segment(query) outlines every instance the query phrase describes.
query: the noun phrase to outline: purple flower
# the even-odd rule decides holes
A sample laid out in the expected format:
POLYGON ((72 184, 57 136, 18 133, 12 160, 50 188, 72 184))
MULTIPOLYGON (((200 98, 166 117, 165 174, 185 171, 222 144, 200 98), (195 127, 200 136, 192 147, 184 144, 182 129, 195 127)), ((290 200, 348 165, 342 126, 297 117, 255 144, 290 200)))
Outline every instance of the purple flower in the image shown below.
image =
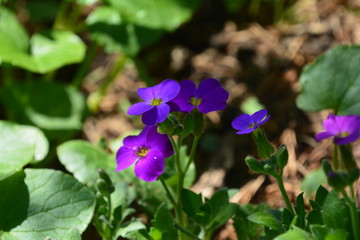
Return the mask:
POLYGON ((242 114, 233 120, 232 125, 233 129, 240 130, 236 133, 239 134, 247 134, 252 132, 258 128, 261 125, 265 123, 269 120, 270 116, 271 115, 267 115, 267 110, 263 109, 258 111, 251 115, 247 114, 242 114))
POLYGON ((325 132, 318 133, 315 137, 316 141, 320 141, 325 138, 334 137, 334 142, 339 145, 344 145, 350 143, 354 141, 360 137, 360 117, 355 115, 349 116, 336 116, 333 114, 329 114, 328 118, 324 120, 323 125, 325 132))
POLYGON ((141 99, 146 102, 140 102, 133 105, 128 109, 128 114, 133 115, 138 115, 142 114, 142 120, 144 124, 149 125, 153 125, 157 123, 163 122, 167 117, 170 111, 170 107, 167 103, 171 100, 175 98, 178 94, 180 90, 180 86, 177 82, 173 80, 167 79, 159 84, 152 87, 138 89, 138 93, 141 99))
POLYGON ((163 173, 165 166, 165 159, 173 154, 173 149, 170 141, 165 134, 159 134, 157 131, 157 126, 148 126, 137 136, 129 136, 124 139, 122 147, 117 152, 116 156, 117 166, 116 171, 121 171, 131 166, 135 161, 135 166, 134 170, 137 177, 145 181, 154 181, 163 173))
POLYGON ((197 89, 195 83, 189 80, 184 80, 180 82, 181 89, 178 95, 171 102, 172 111, 178 111, 191 112, 194 108, 198 108, 201 113, 207 113, 213 111, 223 110, 226 106, 226 101, 229 97, 229 93, 221 87, 220 83, 215 79, 209 78, 201 82, 197 89))

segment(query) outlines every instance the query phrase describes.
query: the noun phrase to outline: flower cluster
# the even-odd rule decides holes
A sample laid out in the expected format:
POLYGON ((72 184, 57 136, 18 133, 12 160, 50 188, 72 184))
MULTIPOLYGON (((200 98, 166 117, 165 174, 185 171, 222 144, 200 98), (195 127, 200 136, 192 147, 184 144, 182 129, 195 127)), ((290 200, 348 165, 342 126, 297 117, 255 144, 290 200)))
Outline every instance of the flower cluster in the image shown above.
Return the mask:
POLYGON ((320 141, 326 138, 334 137, 334 143, 339 145, 343 145, 348 144, 357 140, 360 136, 360 117, 355 115, 345 116, 337 116, 333 114, 329 114, 328 118, 324 120, 323 125, 325 131, 318 133, 315 137, 316 141, 320 141))
POLYGON ((184 80, 179 83, 173 80, 168 79, 152 87, 138 89, 138 93, 140 97, 145 102, 140 102, 133 105, 128 109, 128 114, 133 115, 142 115, 142 120, 144 124, 150 126, 165 121, 170 112, 174 111, 191 112, 195 107, 202 113, 207 113, 213 111, 223 110, 226 105, 226 101, 229 96, 228 92, 224 90, 216 79, 209 78, 202 81, 197 89, 194 83, 188 80, 184 80))

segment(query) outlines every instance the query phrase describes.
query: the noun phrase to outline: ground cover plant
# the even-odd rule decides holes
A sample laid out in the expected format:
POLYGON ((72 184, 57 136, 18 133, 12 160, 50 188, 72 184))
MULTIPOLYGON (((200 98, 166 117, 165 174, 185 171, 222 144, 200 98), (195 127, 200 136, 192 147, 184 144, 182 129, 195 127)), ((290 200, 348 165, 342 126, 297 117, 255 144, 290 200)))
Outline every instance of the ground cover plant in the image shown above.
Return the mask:
MULTIPOLYGON (((212 1, 146 1, 142 0, 126 1, 67 0, 59 1, 28 1, 2 0, 0 8, 0 66, 1 70, 0 173, 0 240, 145 239, 149 240, 226 239, 267 239, 286 240, 309 239, 324 240, 339 239, 360 240, 359 173, 357 152, 360 135, 360 47, 355 44, 335 44, 308 61, 299 71, 299 90, 293 97, 296 114, 289 116, 286 111, 276 111, 271 101, 261 100, 261 95, 248 97, 241 106, 232 104, 235 98, 246 98, 241 83, 233 83, 238 78, 247 84, 249 89, 262 85, 260 93, 275 94, 274 99, 282 99, 288 93, 279 82, 273 82, 266 78, 261 82, 263 71, 255 67, 264 64, 251 51, 242 49, 250 37, 243 41, 244 31, 236 38, 231 29, 239 27, 245 22, 243 14, 261 24, 264 8, 270 15, 266 21, 283 26, 278 21, 296 21, 287 17, 295 8, 297 1, 221 1, 220 5, 212 1), (295 166, 302 169, 291 142, 273 138, 282 128, 275 119, 287 119, 300 125, 302 116, 320 113, 316 130, 307 136, 307 141, 318 146, 326 144, 328 151, 319 158, 313 170, 295 178, 302 180, 302 191, 290 192, 287 183, 291 180, 287 170, 295 166), (213 187, 211 194, 195 188, 205 174, 204 164, 221 150, 220 146, 227 147, 240 155, 222 154, 217 163, 225 169, 230 163, 237 169, 263 179, 256 189, 272 181, 274 188, 270 201, 265 199, 265 194, 258 200, 243 202, 233 200, 243 193, 236 184, 242 181, 253 181, 235 172, 228 183, 213 187), (109 99, 109 92, 116 92, 118 77, 132 74, 137 73, 138 80, 131 79, 132 84, 129 97, 111 100, 116 103, 115 115, 124 117, 132 126, 125 131, 110 138, 103 134, 95 141, 91 141, 90 133, 94 130, 87 122, 107 114, 104 105, 109 99), (225 13, 229 22, 222 33, 206 29, 202 12, 212 11, 225 13), (226 68, 213 63, 206 58, 225 51, 227 56, 217 58, 226 68), (241 71, 233 59, 239 59, 242 68, 251 69, 247 73, 230 75, 229 71, 241 71), (202 53, 192 57, 193 71, 185 59, 193 51, 202 53), (152 64, 159 64, 162 78, 155 76, 152 64), (202 48, 210 42, 218 47, 219 52, 202 48), (220 41, 232 38, 236 40, 224 47, 220 41), (158 57, 165 53, 172 56, 171 62, 158 57), (256 74, 255 83, 247 77, 253 70, 256 74), (193 38, 196 34, 208 37, 212 41, 193 38), (179 36, 188 36, 190 40, 178 40, 179 36), (239 47, 236 57, 230 53, 239 47), (172 71, 166 69, 164 65, 172 65, 172 71), (234 164, 236 158, 240 159, 241 164, 234 164), (175 42, 175 46, 168 46, 167 42, 175 42), (177 45, 188 46, 191 51, 177 45)), ((266 76, 279 70, 270 66, 266 67, 266 76)), ((296 54, 287 52, 295 61, 300 61, 296 54)), ((296 38, 291 45, 294 49, 300 38, 296 38)), ((209 24, 217 27, 219 18, 209 24)), ((208 183, 218 178, 211 174, 208 183)), ((266 35, 265 42, 272 42, 272 38, 266 35)), ((352 7, 350 2, 342 6, 352 7)))

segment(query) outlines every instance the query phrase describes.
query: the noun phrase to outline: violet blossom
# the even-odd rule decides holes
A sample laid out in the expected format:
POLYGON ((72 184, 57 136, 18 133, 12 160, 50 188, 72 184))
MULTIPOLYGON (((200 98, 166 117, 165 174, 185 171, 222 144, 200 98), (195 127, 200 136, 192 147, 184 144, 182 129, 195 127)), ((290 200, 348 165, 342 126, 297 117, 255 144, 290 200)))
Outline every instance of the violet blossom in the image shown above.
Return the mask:
POLYGON ((325 131, 318 133, 315 137, 316 141, 320 141, 326 138, 334 137, 334 143, 339 145, 343 145, 348 144, 357 140, 360 136, 360 117, 355 115, 345 116, 337 116, 333 114, 329 114, 328 118, 324 120, 323 125, 325 131))
POLYGON ((168 104, 168 102, 175 98, 178 94, 180 90, 180 86, 175 80, 167 79, 157 85, 151 87, 145 88, 139 88, 138 93, 140 97, 145 102, 140 102, 133 105, 128 109, 128 114, 133 115, 142 115, 142 120, 145 125, 153 125, 165 121, 170 112, 170 107, 168 104))
POLYGON ((159 134, 157 131, 157 126, 146 126, 138 136, 129 136, 124 139, 122 147, 117 152, 116 156, 117 166, 116 171, 121 171, 129 167, 135 162, 134 172, 137 177, 145 181, 154 181, 163 173, 165 166, 165 159, 173 154, 173 149, 170 141, 165 134, 159 134))
POLYGON ((239 134, 247 134, 252 132, 258 128, 261 125, 265 123, 269 120, 270 116, 271 115, 267 115, 267 110, 263 109, 258 111, 251 115, 247 114, 242 114, 235 118, 232 123, 232 127, 237 130, 240 130, 236 133, 239 134))
POLYGON ((219 82, 215 79, 210 78, 202 81, 197 89, 195 83, 189 80, 182 80, 180 83, 181 88, 179 94, 170 102, 172 111, 176 111, 191 112, 195 107, 202 113, 207 113, 213 111, 223 110, 226 106, 226 102, 229 96, 229 94, 226 90, 222 88, 219 82))

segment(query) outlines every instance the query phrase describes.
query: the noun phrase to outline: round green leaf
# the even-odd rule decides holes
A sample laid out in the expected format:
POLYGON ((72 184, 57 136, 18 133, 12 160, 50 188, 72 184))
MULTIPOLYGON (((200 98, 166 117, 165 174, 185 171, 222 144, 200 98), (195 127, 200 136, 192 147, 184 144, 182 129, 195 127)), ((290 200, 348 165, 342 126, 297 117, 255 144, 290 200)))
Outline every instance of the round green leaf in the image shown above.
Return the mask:
POLYGON ((86 21, 90 31, 92 39, 105 48, 108 53, 119 52, 123 52, 130 56, 136 55, 142 47, 158 40, 163 35, 163 31, 155 29, 151 29, 133 24, 124 22, 118 10, 112 7, 106 6, 99 7, 90 14, 86 21))
POLYGON ((9 86, 3 88, 0 92, 0 96, 6 108, 8 115, 22 122, 28 122, 37 126, 45 130, 79 130, 82 126, 82 120, 85 109, 85 100, 81 93, 70 86, 58 83, 50 82, 37 82, 29 82, 28 84, 20 83, 15 83, 9 86))
POLYGON ((140 26, 157 29, 161 29, 171 31, 175 30, 178 27, 183 23, 189 20, 195 10, 201 1, 197 0, 188 1, 178 0, 135 0, 127 1, 109 0, 110 4, 118 9, 127 22, 133 23, 140 26))
POLYGON ((19 125, 5 121, 0 121, 0 180, 6 177, 11 175, 17 171, 21 170, 24 166, 31 162, 36 162, 44 159, 48 152, 49 144, 47 140, 42 131, 37 128, 30 126, 19 125))
POLYGON ((274 240, 305 240, 303 239, 310 240, 316 240, 316 238, 311 234, 295 226, 294 227, 294 228, 276 237, 274 240))
MULTIPOLYGON (((58 171, 47 169, 25 169, 25 176, 24 180, 27 188, 11 186, 17 188, 13 193, 5 195, 5 203, 11 205, 1 204, 0 210, 2 213, 4 208, 11 208, 13 203, 20 201, 28 204, 26 219, 25 219, 18 225, 4 232, 2 236, 2 240, 37 240, 49 237, 53 239, 66 239, 74 231, 73 227, 75 227, 79 233, 83 232, 91 221, 95 204, 95 199, 91 191, 78 182, 71 176, 58 171), (19 199, 22 194, 28 195, 28 200, 23 198, 19 199)), ((10 187, 0 183, 0 187, 6 188, 10 187)), ((5 189, 0 189, 3 193, 5 189)))
POLYGON ((19 23, 14 14, 5 8, 0 7, 0 60, 36 73, 44 73, 49 72, 68 64, 76 63, 82 61, 85 55, 85 45, 79 37, 72 32, 55 30, 38 33, 34 34, 30 40, 30 55, 29 52, 29 39, 27 34, 21 24, 19 23))
POLYGON ((331 109, 335 110, 336 114, 343 115, 360 115, 360 70, 359 66, 360 58, 360 46, 338 46, 321 56, 314 62, 306 66, 300 77, 301 92, 297 100, 298 107, 306 111, 319 111, 325 109, 331 109))
POLYGON ((114 175, 116 164, 114 157, 110 155, 98 147, 93 145, 89 142, 82 140, 73 140, 64 143, 57 147, 57 153, 60 161, 65 167, 68 171, 72 173, 76 179, 83 183, 89 184, 93 184, 99 178, 98 169, 103 168, 110 176, 114 175))

